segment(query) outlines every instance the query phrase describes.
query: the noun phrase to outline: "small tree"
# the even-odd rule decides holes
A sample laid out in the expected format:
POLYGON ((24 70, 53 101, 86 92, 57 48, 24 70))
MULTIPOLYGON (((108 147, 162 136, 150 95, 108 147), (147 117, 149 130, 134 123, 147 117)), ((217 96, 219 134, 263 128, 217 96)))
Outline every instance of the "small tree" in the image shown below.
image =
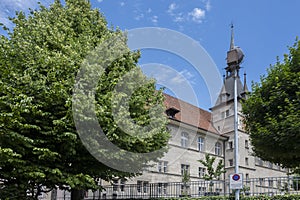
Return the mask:
POLYGON ((219 176, 224 173, 226 172, 224 168, 225 167, 222 160, 219 160, 219 161, 216 167, 214 169, 214 163, 216 159, 216 157, 212 157, 208 154, 205 155, 205 160, 198 160, 202 165, 206 167, 207 171, 206 169, 207 174, 206 172, 203 177, 205 181, 210 181, 210 185, 209 183, 210 188, 210 192, 212 192, 213 185, 213 181, 211 180, 218 179, 219 179, 219 176))
POLYGON ((184 170, 182 176, 182 184, 183 182, 182 189, 182 196, 188 196, 188 190, 189 186, 188 183, 190 180, 190 175, 188 171, 189 170, 184 170))

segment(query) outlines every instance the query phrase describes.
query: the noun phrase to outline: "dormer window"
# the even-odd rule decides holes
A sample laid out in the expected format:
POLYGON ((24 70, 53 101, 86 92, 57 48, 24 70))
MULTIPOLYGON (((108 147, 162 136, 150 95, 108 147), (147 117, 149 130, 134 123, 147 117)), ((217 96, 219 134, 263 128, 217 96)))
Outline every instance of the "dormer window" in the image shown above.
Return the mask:
POLYGON ((221 94, 221 102, 227 102, 228 98, 228 94, 224 93, 225 94, 221 94))
POLYGON ((181 112, 179 110, 173 107, 169 108, 166 110, 167 117, 168 116, 170 118, 175 118, 175 115, 179 112, 181 112))

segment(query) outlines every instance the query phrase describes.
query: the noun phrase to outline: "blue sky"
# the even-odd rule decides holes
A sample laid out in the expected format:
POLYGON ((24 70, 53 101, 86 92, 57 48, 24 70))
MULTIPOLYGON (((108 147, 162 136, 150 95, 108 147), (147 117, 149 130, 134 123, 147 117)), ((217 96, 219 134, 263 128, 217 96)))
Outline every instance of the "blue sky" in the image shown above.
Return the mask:
MULTIPOLYGON (((226 52, 229 48, 230 36, 230 22, 234 23, 235 44, 243 49, 245 56, 241 71, 247 73, 247 82, 250 89, 251 81, 258 82, 261 75, 266 74, 266 70, 270 64, 275 64, 277 55, 282 60, 283 54, 288 52, 288 46, 292 46, 300 31, 299 21, 300 17, 300 0, 294 0, 283 1, 277 0, 243 0, 227 0, 225 1, 215 0, 115 0, 91 0, 93 8, 99 8, 106 18, 109 25, 125 30, 131 30, 136 28, 151 27, 157 27, 170 29, 183 34, 198 42, 198 45, 202 46, 214 62, 221 77, 224 73, 224 69, 226 66, 226 52)), ((180 57, 166 51, 145 49, 142 52, 142 57, 139 63, 147 74, 168 83, 167 87, 172 90, 174 95, 200 107, 207 110, 215 103, 210 97, 215 95, 209 93, 209 86, 199 74, 193 65, 180 57), (192 96, 185 88, 184 84, 191 86, 192 96), (156 63, 156 67, 149 71, 150 63, 156 63)), ((11 26, 6 16, 13 16, 16 11, 22 10, 26 11, 29 7, 33 8, 37 8, 37 1, 33 0, 1 0, 0 11, 0 22, 11 26)), ((49 5, 54 0, 39 0, 45 5, 49 5)), ((212 75, 215 79, 220 77, 212 75)))

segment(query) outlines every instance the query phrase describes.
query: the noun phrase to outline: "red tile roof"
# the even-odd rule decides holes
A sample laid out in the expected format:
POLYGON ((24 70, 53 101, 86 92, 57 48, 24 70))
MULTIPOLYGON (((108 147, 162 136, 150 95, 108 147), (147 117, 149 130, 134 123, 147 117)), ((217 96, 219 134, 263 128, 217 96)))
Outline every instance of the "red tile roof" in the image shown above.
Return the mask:
POLYGON ((197 127, 197 128, 212 132, 213 133, 219 134, 217 130, 213 127, 212 122, 212 116, 210 112, 197 107, 193 105, 176 98, 171 96, 167 94, 164 94, 165 98, 165 101, 166 109, 173 108, 174 108, 180 111, 176 114, 174 119, 184 123, 190 125, 197 127))

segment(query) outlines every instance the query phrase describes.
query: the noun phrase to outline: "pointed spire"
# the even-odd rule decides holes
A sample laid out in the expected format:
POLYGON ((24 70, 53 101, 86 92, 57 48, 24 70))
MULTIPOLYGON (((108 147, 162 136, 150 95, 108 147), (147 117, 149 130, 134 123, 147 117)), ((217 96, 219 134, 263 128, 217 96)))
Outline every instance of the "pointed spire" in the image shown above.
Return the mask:
POLYGON ((246 72, 244 72, 244 92, 248 92, 248 89, 246 81, 246 72))
POLYGON ((230 46, 230 50, 233 50, 234 48, 234 30, 233 32, 234 26, 232 22, 231 24, 231 39, 230 46))

